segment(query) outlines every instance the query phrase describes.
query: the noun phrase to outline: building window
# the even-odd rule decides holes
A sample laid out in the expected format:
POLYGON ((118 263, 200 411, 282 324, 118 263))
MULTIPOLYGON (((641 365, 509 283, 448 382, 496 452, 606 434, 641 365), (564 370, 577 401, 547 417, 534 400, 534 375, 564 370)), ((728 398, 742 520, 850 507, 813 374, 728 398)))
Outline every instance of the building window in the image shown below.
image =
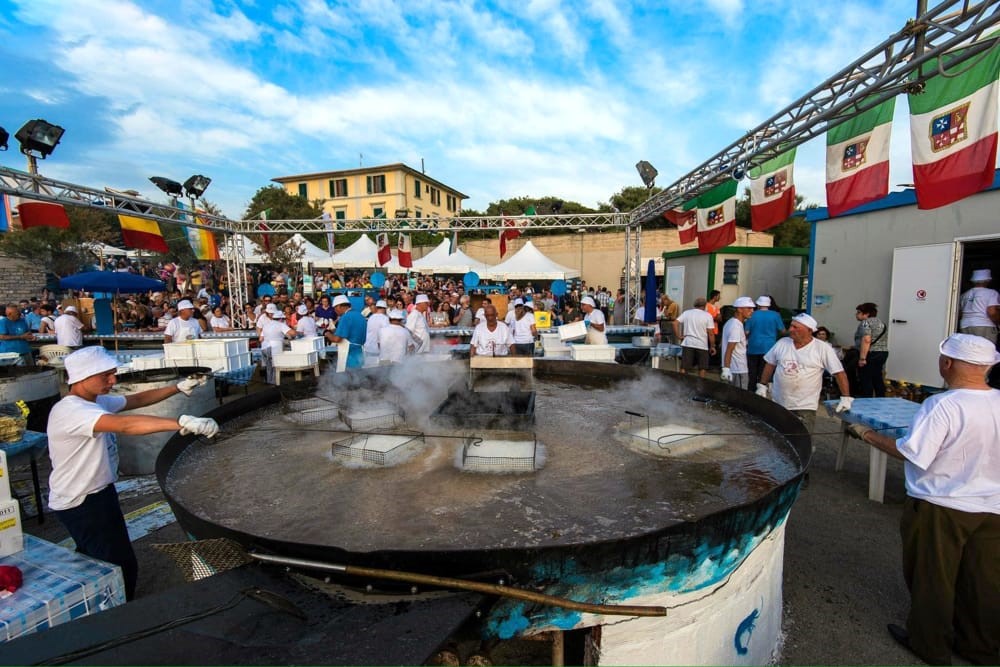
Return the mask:
POLYGON ((430 200, 432 205, 440 206, 440 200, 441 202, 440 194, 440 190, 436 188, 430 188, 430 200))
POLYGON ((369 194, 378 194, 386 192, 386 184, 385 175, 366 176, 367 192, 369 194))
POLYGON ((728 285, 739 285, 739 259, 724 259, 723 276, 723 284, 728 285))
POLYGON ((451 195, 447 195, 446 200, 447 210, 453 212, 457 210, 457 197, 451 195))
POLYGON ((414 186, 414 197, 418 199, 422 198, 421 189, 422 184, 420 180, 416 179, 414 181, 415 188, 414 186))
POLYGON ((382 207, 373 207, 372 211, 374 218, 385 218, 384 210, 382 207))
POLYGON ((342 209, 339 209, 335 211, 335 219, 338 220, 342 220, 346 219, 346 210, 342 209))
POLYGON ((329 195, 331 198, 342 197, 348 197, 347 186, 347 178, 342 179, 333 179, 329 180, 329 195))
POLYGON ((415 218, 422 218, 422 213, 419 209, 415 211, 415 218))
POLYGON ((298 196, 304 199, 308 199, 307 190, 307 183, 298 183, 298 196))

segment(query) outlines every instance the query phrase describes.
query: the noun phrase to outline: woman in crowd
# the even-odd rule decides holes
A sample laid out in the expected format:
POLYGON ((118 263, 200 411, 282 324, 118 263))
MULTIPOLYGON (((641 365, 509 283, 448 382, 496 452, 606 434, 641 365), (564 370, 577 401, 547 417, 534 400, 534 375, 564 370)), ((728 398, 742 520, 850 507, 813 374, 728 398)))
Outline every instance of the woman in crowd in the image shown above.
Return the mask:
POLYGON ((244 329, 256 329, 257 319, 254 309, 254 303, 248 303, 244 305, 244 319, 246 323, 244 329))
POLYGON ((233 331, 232 326, 228 317, 223 312, 221 306, 214 308, 209 324, 213 332, 233 331))
POLYGON ((450 326, 450 309, 449 305, 446 301, 442 301, 438 305, 435 311, 431 313, 430 322, 430 326, 433 328, 444 328, 450 326))
POLYGON ((878 311, 875 303, 867 302, 856 306, 856 318, 859 322, 855 335, 855 345, 859 354, 857 363, 860 388, 858 397, 885 397, 883 373, 888 355, 887 326, 877 316, 878 311))

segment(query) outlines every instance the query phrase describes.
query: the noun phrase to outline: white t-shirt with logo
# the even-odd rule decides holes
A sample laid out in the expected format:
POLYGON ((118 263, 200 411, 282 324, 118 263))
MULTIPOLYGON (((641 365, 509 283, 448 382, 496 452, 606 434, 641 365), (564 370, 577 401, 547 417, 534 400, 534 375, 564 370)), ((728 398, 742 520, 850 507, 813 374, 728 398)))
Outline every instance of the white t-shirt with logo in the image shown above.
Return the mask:
POLYGON ((171 336, 173 343, 183 342, 190 339, 196 339, 200 338, 201 332, 201 327, 197 320, 193 317, 185 320, 177 316, 169 321, 164 331, 164 336, 171 336))
POLYGON ((699 308, 694 308, 685 311, 675 320, 680 323, 683 337, 681 343, 682 347, 704 350, 710 350, 708 331, 714 331, 716 324, 714 318, 706 311, 699 308))
POLYGON ((504 322, 497 321, 495 330, 490 331, 485 321, 476 326, 469 345, 474 347, 476 355, 487 356, 506 356, 510 354, 509 346, 513 344, 514 340, 510 330, 504 322))
POLYGON ((815 339, 801 348, 796 348, 792 339, 787 337, 778 340, 775 344, 764 356, 764 361, 775 366, 773 378, 773 400, 789 410, 817 410, 822 387, 822 377, 824 369, 832 375, 843 371, 843 367, 832 346, 825 342, 815 339))
POLYGON ((743 323, 737 317, 731 317, 723 327, 721 348, 724 362, 726 353, 729 343, 736 343, 730 358, 729 368, 733 374, 745 374, 749 372, 747 361, 747 340, 743 323))
POLYGON ((81 505, 88 495, 101 490, 117 480, 118 458, 117 439, 114 433, 94 433, 94 426, 102 415, 118 413, 126 407, 126 397, 121 395, 99 395, 94 403, 72 394, 66 396, 53 406, 50 413, 47 431, 52 469, 49 480, 49 505, 52 510, 65 510, 81 505))

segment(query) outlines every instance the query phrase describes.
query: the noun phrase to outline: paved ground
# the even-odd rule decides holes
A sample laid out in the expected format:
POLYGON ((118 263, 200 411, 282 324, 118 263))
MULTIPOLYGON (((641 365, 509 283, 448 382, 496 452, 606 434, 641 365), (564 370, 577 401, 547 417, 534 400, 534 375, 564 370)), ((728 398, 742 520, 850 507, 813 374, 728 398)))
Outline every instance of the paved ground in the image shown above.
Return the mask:
MULTIPOLYGON (((784 580, 785 608, 784 628, 785 640, 779 664, 905 665, 919 663, 918 659, 894 643, 885 630, 886 623, 903 621, 909 602, 900 569, 899 515, 904 495, 901 462, 889 459, 885 505, 867 500, 868 447, 852 440, 845 471, 833 472, 839 435, 821 435, 816 438, 817 448, 809 483, 793 507, 787 528, 784 580)), ((178 571, 152 544, 184 541, 185 535, 175 523, 136 541, 140 569, 138 595, 146 596, 183 583, 178 571)), ((521 650, 493 656, 510 664, 546 664, 548 651, 537 646, 521 650)), ((35 518, 25 519, 25 531, 58 543, 67 535, 54 517, 40 526, 35 518)), ((163 500, 156 485, 149 485, 138 495, 122 499, 126 512, 163 500)), ((839 422, 822 415, 817 421, 817 433, 837 431, 839 422)), ((47 475, 47 465, 43 465, 43 480, 47 475)))

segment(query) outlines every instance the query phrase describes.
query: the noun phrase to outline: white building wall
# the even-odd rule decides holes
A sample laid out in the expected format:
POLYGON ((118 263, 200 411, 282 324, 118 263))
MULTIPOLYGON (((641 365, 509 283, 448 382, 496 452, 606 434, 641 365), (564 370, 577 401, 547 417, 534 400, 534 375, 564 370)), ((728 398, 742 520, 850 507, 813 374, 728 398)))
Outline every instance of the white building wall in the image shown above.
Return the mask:
POLYGON ((666 260, 666 266, 685 266, 683 299, 680 305, 682 311, 693 307, 693 302, 697 297, 708 297, 708 277, 709 255, 697 255, 666 260))
MULTIPOLYGON (((877 304, 880 316, 888 317, 893 248, 951 242, 958 238, 1000 234, 1000 191, 988 191, 938 209, 922 211, 914 205, 885 209, 817 222, 815 228, 812 301, 810 311, 819 322, 833 331, 838 344, 851 345, 857 324, 854 314, 856 304, 869 301, 877 304)), ((951 289, 946 284, 941 289, 951 289)))
POLYGON ((794 309, 798 307, 800 280, 797 276, 803 273, 801 256, 791 256, 724 254, 720 253, 717 258, 715 280, 717 289, 721 291, 723 305, 731 305, 738 296, 749 296, 755 299, 761 295, 771 295, 781 308, 794 309), (735 285, 724 285, 724 268, 726 259, 736 259, 740 260, 739 273, 739 283, 735 285))

